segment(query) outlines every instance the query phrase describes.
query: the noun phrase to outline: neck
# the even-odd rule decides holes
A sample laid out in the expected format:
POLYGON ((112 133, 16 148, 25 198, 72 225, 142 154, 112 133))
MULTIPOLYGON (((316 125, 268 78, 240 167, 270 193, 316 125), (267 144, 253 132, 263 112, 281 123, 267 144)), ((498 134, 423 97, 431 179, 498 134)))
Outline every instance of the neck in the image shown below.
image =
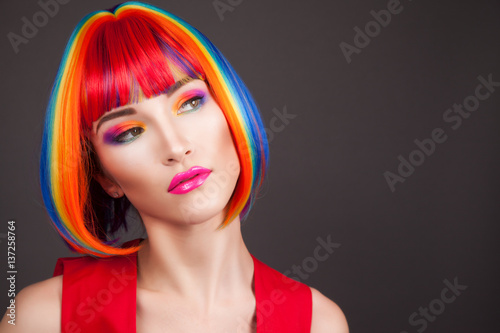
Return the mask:
POLYGON ((146 239, 138 253, 138 287, 146 290, 166 293, 198 300, 203 303, 208 304, 225 297, 251 291, 253 278, 253 261, 243 241, 239 217, 234 220, 223 229, 217 229, 221 220, 220 216, 204 223, 186 226, 173 226, 165 223, 147 224, 148 239, 146 239))

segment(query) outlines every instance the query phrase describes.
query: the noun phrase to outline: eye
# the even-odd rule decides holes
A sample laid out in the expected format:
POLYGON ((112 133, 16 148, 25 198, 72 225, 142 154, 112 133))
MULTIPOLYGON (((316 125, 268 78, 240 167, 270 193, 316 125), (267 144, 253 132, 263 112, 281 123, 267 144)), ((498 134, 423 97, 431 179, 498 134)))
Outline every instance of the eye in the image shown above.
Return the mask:
POLYGON ((177 114, 180 114, 192 112, 197 110, 204 104, 205 100, 204 96, 196 96, 192 98, 183 103, 182 103, 177 112, 177 114))
POLYGON ((108 144, 116 145, 128 143, 133 141, 139 137, 146 129, 146 124, 140 121, 132 120, 130 121, 125 121, 114 126, 109 129, 104 133, 103 138, 104 142, 108 144))
POLYGON ((130 142, 134 140, 144 132, 144 128, 139 127, 135 127, 121 133, 113 138, 113 142, 120 143, 126 143, 130 142))

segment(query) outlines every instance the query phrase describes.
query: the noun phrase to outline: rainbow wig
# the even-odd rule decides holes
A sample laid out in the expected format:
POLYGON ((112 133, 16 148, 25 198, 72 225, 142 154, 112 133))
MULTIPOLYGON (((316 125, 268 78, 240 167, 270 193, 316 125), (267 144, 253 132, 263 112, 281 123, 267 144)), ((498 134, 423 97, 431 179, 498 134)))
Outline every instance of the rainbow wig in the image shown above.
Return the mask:
POLYGON ((190 77, 204 80, 223 112, 228 123, 239 158, 241 170, 234 192, 227 206, 221 229, 238 216, 243 220, 247 217, 266 174, 269 152, 267 139, 258 110, 249 92, 237 74, 222 54, 202 33, 178 17, 153 6, 137 2, 127 2, 107 11, 98 11, 88 15, 77 25, 66 47, 52 91, 46 115, 41 155, 40 177, 43 200, 54 225, 70 249, 77 252, 102 257, 114 255, 125 255, 137 251, 139 247, 122 248, 110 235, 118 229, 107 221, 111 216, 119 216, 118 225, 126 227, 124 213, 128 205, 107 196, 108 204, 96 204, 94 175, 98 169, 93 150, 86 137, 94 122, 106 112, 114 108, 133 103, 165 93, 175 80, 168 64, 173 64, 190 77), (122 214, 115 215, 117 210, 122 210, 122 214))

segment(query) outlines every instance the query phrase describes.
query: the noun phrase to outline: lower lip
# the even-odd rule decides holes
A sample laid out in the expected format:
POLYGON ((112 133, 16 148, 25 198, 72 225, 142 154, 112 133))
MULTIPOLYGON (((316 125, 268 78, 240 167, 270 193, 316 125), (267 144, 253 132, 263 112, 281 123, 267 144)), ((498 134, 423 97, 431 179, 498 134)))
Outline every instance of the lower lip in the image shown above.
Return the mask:
POLYGON ((187 181, 181 183, 169 192, 169 193, 176 194, 184 194, 189 192, 197 188, 203 184, 210 174, 210 172, 206 173, 199 174, 193 178, 187 181))

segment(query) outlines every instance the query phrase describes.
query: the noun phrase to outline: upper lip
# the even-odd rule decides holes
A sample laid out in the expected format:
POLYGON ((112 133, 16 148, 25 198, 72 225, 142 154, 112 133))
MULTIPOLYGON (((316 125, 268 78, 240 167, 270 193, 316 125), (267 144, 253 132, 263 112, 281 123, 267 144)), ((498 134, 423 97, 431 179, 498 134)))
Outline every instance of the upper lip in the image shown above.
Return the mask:
POLYGON ((200 166, 193 166, 188 170, 184 172, 181 172, 175 175, 172 180, 168 189, 169 193, 172 190, 183 181, 190 179, 199 174, 207 173, 211 172, 211 170, 204 168, 200 166))

